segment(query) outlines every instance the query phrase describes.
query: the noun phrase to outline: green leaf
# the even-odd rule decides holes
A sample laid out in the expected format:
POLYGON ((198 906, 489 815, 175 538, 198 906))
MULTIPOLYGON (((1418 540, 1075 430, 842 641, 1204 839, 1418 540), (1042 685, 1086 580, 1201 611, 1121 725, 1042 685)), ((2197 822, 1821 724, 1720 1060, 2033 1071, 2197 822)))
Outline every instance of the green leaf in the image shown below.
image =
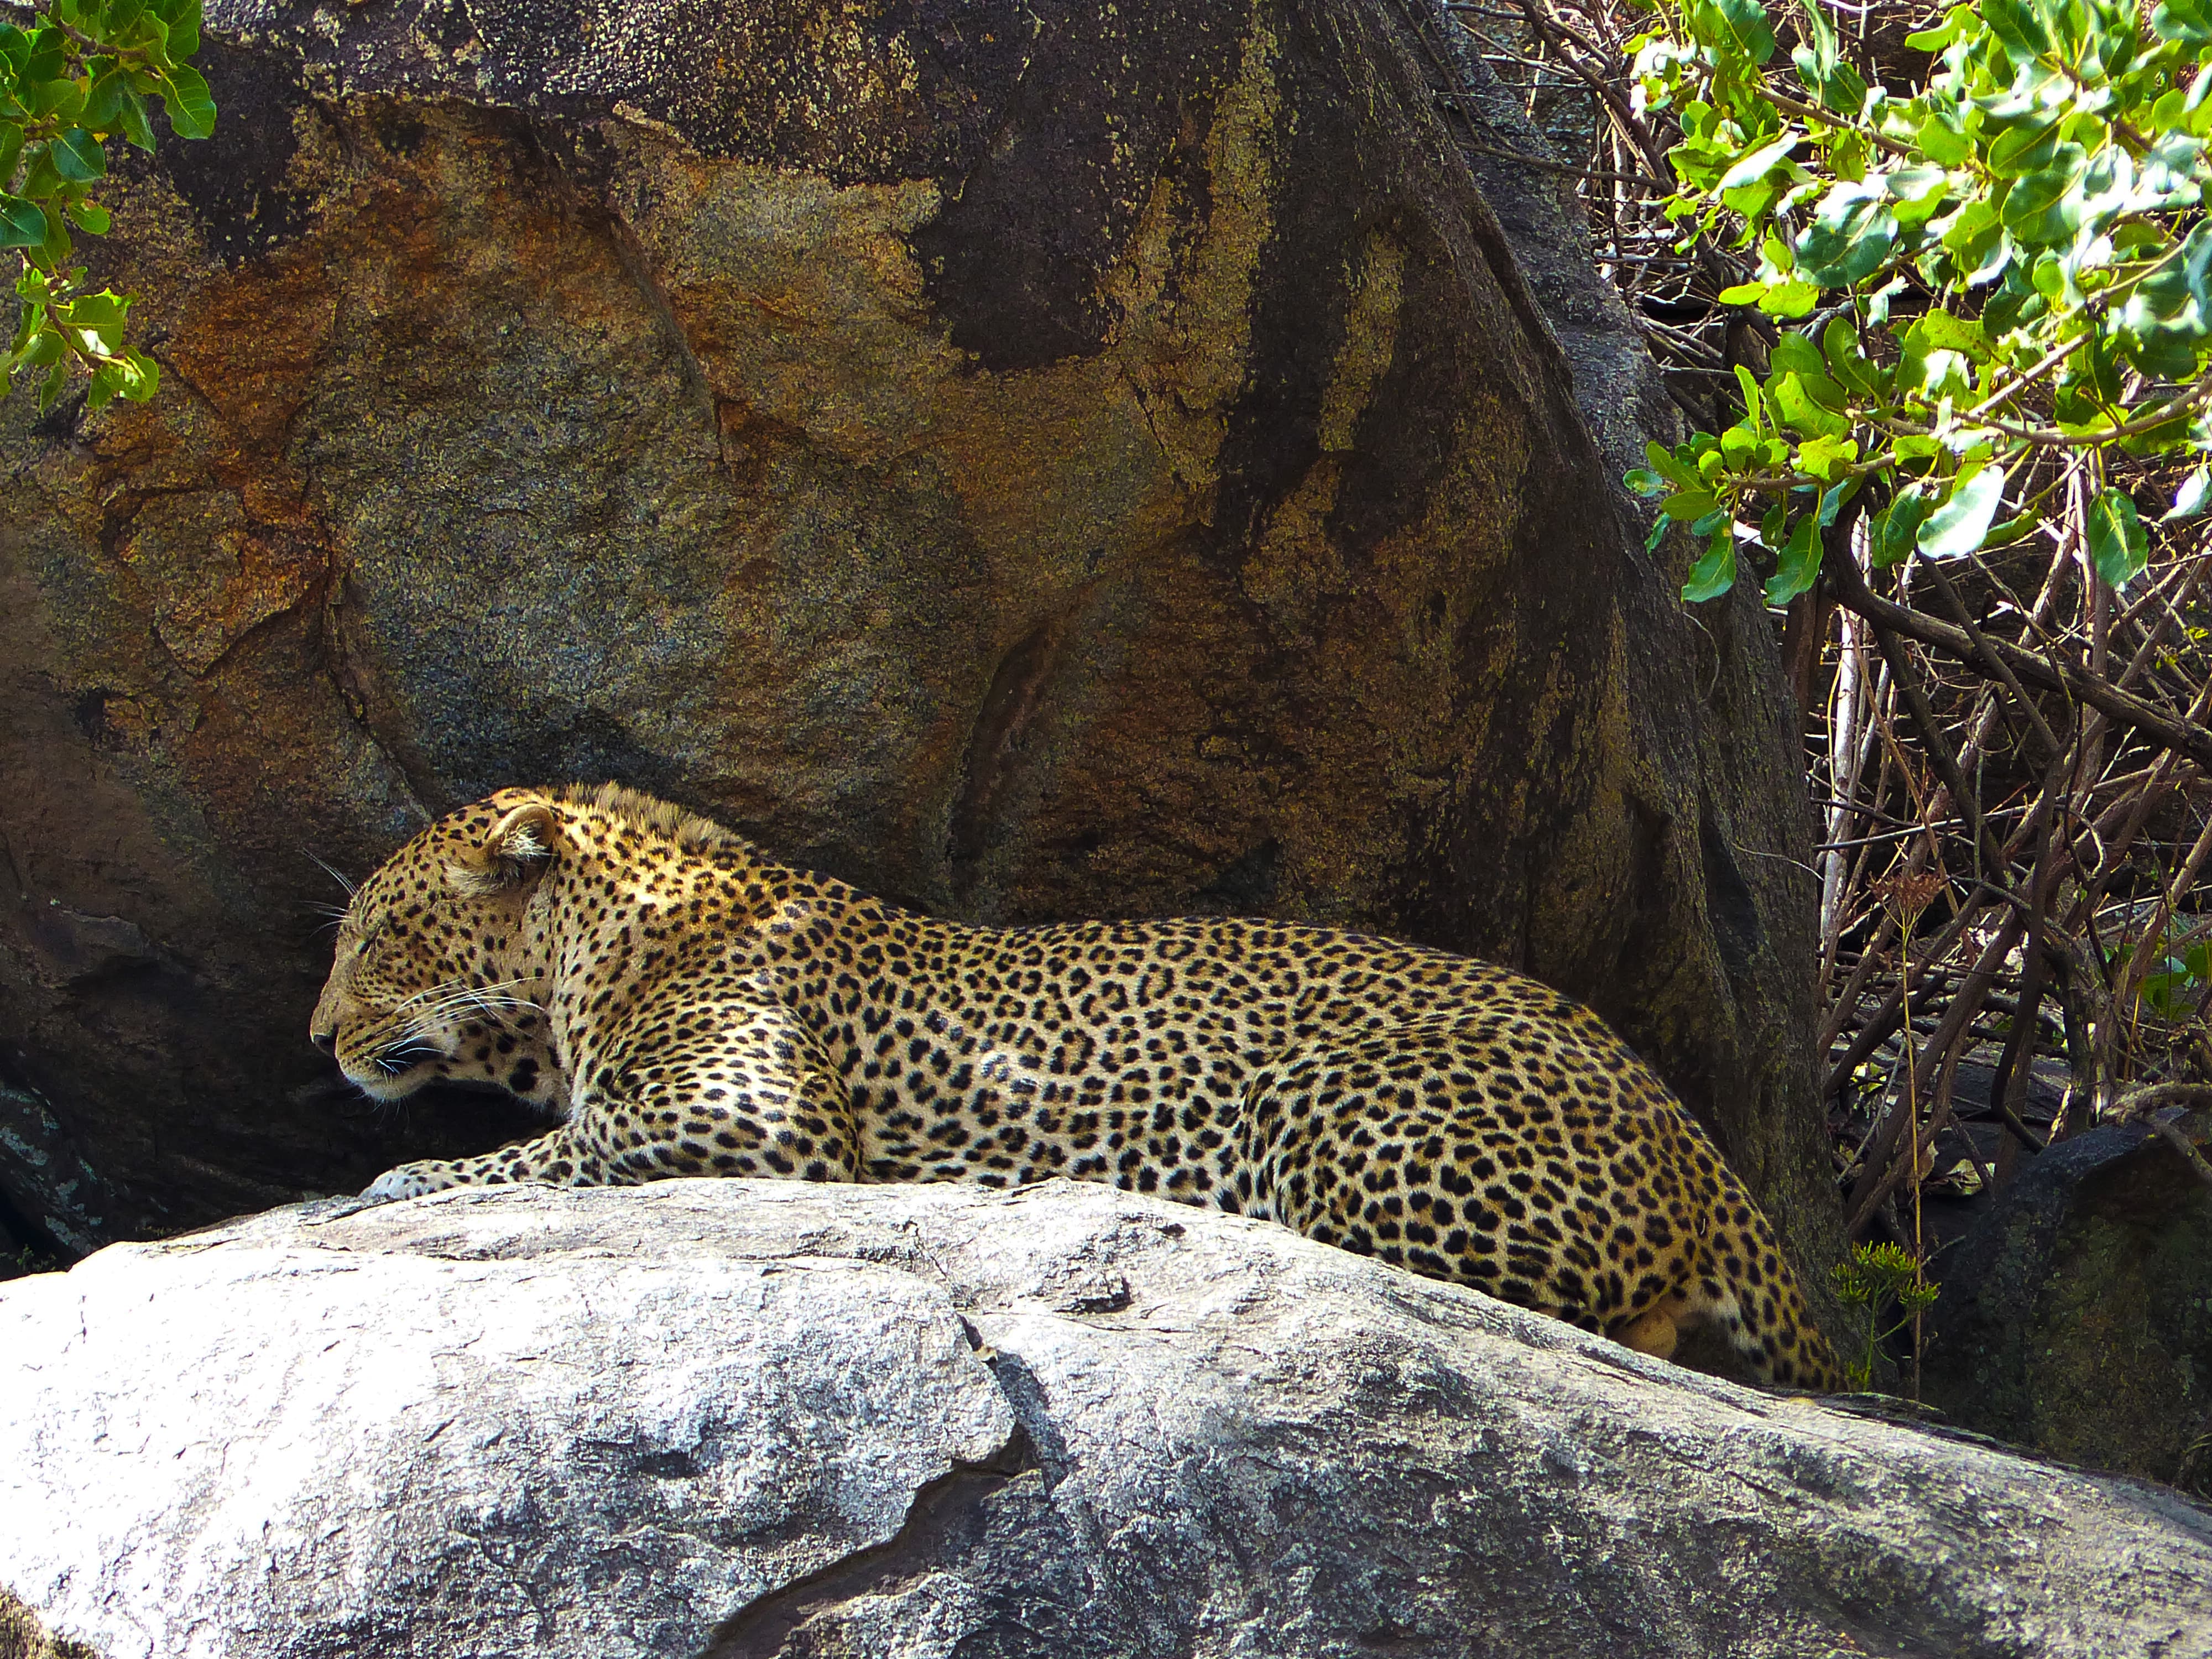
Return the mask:
POLYGON ((2147 563, 2147 538, 2133 501, 2122 490, 2107 487, 2092 502, 2087 517, 2087 540, 2092 561, 2100 575, 2114 589, 2121 589, 2142 571, 2147 563))
POLYGON ((63 188, 63 181, 54 166, 49 143, 27 143, 23 175, 18 187, 20 193, 27 198, 43 200, 59 193, 63 188))
POLYGON ((1943 311, 1931 311, 1923 314, 1908 332, 1926 349, 1942 349, 1959 352, 1978 362, 1987 363, 1996 359, 1979 321, 1960 318, 1943 311))
POLYGON ((1649 464, 1661 477, 1680 489, 1701 489, 1704 483, 1694 467, 1677 458, 1673 452, 1655 441, 1647 441, 1646 458, 1649 464))
POLYGON ((1803 276, 1825 287, 1849 288, 1873 275, 1886 263, 1899 235, 1899 225, 1879 187, 1844 183, 1830 191, 1805 233, 1797 240, 1795 251, 1799 268, 1803 276))
POLYGON ((33 248, 42 246, 47 240, 48 230, 44 212, 34 203, 0 191, 0 247, 33 248))
POLYGON ((1748 153, 1732 166, 1711 188, 1715 193, 1759 182, 1777 165, 1786 160, 1799 142, 1799 137, 1793 130, 1785 132, 1778 138, 1748 153))
POLYGON ((2209 489, 2212 489, 2212 468, 2200 466, 2191 473, 2176 492, 2172 508, 2162 516, 2161 522, 2185 520, 2195 516, 2203 509, 2209 489))
POLYGON ((76 119, 84 103, 84 90, 72 79, 40 81, 28 83, 19 96, 25 107, 34 114, 50 117, 59 123, 69 124, 76 119))
POLYGON ((1819 575, 1821 555, 1818 515, 1808 513, 1800 517, 1782 554, 1776 574, 1765 586, 1765 601, 1771 606, 1782 606, 1812 587, 1819 575))
POLYGON ((120 351, 130 301, 110 291, 79 297, 66 307, 66 315, 56 319, 75 338, 80 349, 87 355, 112 355, 120 351))
POLYGON ((1875 515, 1869 525, 1871 561, 1876 568, 1889 568, 1910 557, 1919 531, 1933 505, 1932 499, 1917 486, 1896 497, 1890 506, 1875 515))
POLYGON ((2162 0, 2151 15, 2151 28, 2159 39, 2194 46, 2212 44, 2212 17, 2197 0, 2162 0))
POLYGON ((1693 567, 1682 589, 1682 597, 1686 603, 1702 603, 1725 594, 1733 587, 1736 571, 1733 525, 1724 522, 1713 532, 1706 550, 1693 567))
POLYGON ((2038 111, 2033 119, 2007 129, 1991 143, 1985 161, 1990 171, 2000 176, 2015 176, 2045 167, 2058 146, 2056 115, 2038 111))
POLYGON ((1661 512, 1668 518, 1678 521, 1692 522, 1704 519, 1716 509, 1718 499, 1708 490, 1683 491, 1668 497, 1661 504, 1661 512))
POLYGON ((1719 198, 1723 205, 1749 222, 1761 221, 1784 193, 1782 185, 1775 182, 1764 182, 1756 185, 1735 188, 1721 192, 1719 198))
POLYGON ((84 127, 102 134, 117 130, 128 90, 128 81, 120 70, 111 68, 98 75, 92 83, 83 110, 79 118, 84 127))
POLYGON ((147 107, 143 94, 135 88, 126 90, 118 122, 128 142, 143 151, 151 153, 155 146, 147 107))
POLYGON ((87 409, 96 411, 105 406, 120 389, 125 377, 125 371, 119 363, 111 362, 101 364, 94 372, 88 386, 87 396, 87 409))
POLYGON ((1967 286, 1976 286, 2000 276, 2008 260, 2005 236, 1996 208, 1985 198, 1969 201, 1942 223, 1942 245, 1954 255, 1962 280, 1967 286))
POLYGON ((1949 496, 1922 525, 1917 539, 1918 550, 1930 558, 1944 560, 1964 557, 1979 549, 2002 496, 2004 483, 2002 468, 1985 464, 1960 477, 1949 496))
MULTIPOLYGON (((1842 470, 1857 462, 1859 451, 1856 440, 1830 436, 1814 439, 1799 447, 1796 463, 1802 471, 1826 483, 1834 483, 1842 470)), ((1827 494, 1832 498, 1843 485, 1838 484, 1827 494)), ((1823 513, 1830 511, 1824 498, 1823 513)))
POLYGON ((179 64, 168 72, 164 90, 171 126, 179 137, 188 139, 204 139, 211 135, 217 111, 204 77, 191 68, 179 64))
POLYGON ((1797 374, 1790 371, 1769 380, 1768 396, 1782 423, 1808 438, 1826 437, 1841 438, 1849 432, 1850 423, 1845 416, 1830 411, 1814 400, 1797 374))
POLYGON ((1757 301, 1759 309, 1769 315, 1785 319, 1793 319, 1809 314, 1818 304, 1820 289, 1810 283, 1792 280, 1770 285, 1757 301))
POLYGON ((1758 281, 1729 286, 1718 295, 1718 303, 1729 306, 1744 306, 1756 304, 1767 293, 1768 284, 1758 281))
POLYGON ((1747 366, 1737 364, 1733 366, 1745 408, 1745 422, 1755 434, 1763 430, 1763 414, 1761 396, 1756 379, 1747 366))
POLYGON ((1952 8, 1938 27, 1909 34, 1905 38, 1905 44, 1912 50, 1930 53, 1940 52, 1965 30, 1969 29, 1979 21, 1970 5, 1960 5, 1952 8))
POLYGON ((1899 202, 1919 204, 1938 198, 1948 183, 1948 175, 1942 167, 1929 165, 1899 167, 1883 175, 1882 181, 1890 196, 1899 202))
MULTIPOLYGON (((1867 83, 1850 61, 1839 61, 1830 70, 1819 90, 1820 101, 1828 108, 1850 118, 1858 118, 1865 109, 1869 90, 1867 83)), ((1857 134, 1846 134, 1849 139, 1856 141, 1857 134)))
POLYGON ((122 354, 122 360, 131 372, 121 388, 123 397, 134 401, 147 401, 155 395, 160 384, 160 372, 158 363, 142 351, 131 348, 122 354))
POLYGON ((1818 0, 1803 0, 1801 9, 1809 42, 1793 50, 1792 59, 1802 85, 1817 94, 1840 58, 1838 39, 1818 0))
POLYGON ((106 176, 107 158, 99 140, 82 127, 72 127, 52 140, 48 150, 55 169, 63 179, 74 183, 87 183, 106 176))
POLYGON ((1714 0, 1717 9, 1753 64, 1762 64, 1771 57, 1776 42, 1771 27, 1759 0, 1714 0))
POLYGON ((182 62, 196 55, 199 46, 203 11, 202 0, 187 0, 187 3, 174 8, 168 22, 167 50, 173 60, 182 62))
POLYGON ((1829 375, 1826 362, 1812 341, 1800 333, 1784 333, 1770 351, 1770 379, 1784 372, 1795 373, 1814 398, 1831 410, 1843 410, 1847 401, 1844 389, 1829 375))
POLYGON ((66 346, 63 334, 48 321, 42 319, 32 332, 31 338, 18 354, 25 367, 46 368, 65 363, 66 346))
POLYGON ((86 201, 66 204, 66 211, 70 218, 89 234, 106 235, 111 226, 111 215, 106 208, 95 203, 86 201))
POLYGON ((1625 475, 1623 482, 1627 488, 1638 495, 1648 498, 1659 495, 1665 488, 1665 482, 1660 475, 1648 469, 1632 469, 1625 475))
POLYGON ((1861 398, 1870 397, 1877 388, 1879 371, 1861 349, 1856 329, 1850 319, 1840 316, 1832 319, 1822 334, 1821 346, 1825 360, 1832 377, 1861 398))
POLYGON ((12 179, 24 143, 24 134, 21 126, 11 122, 0 122, 0 188, 3 188, 12 179))
POLYGON ((22 82, 27 84, 53 82, 61 76, 67 60, 69 42, 65 33, 58 27, 41 27, 29 37, 28 51, 20 72, 22 82))
POLYGON ((1895 383, 1900 387, 1917 392, 1925 402, 1935 403, 1948 396, 1958 399, 1970 393, 1972 381, 1969 360, 1960 352, 1933 346, 1915 330, 1907 333, 1895 383))
POLYGON ((2014 65, 2027 64, 2051 50, 2051 44, 2040 21, 2031 8, 2014 0, 1981 0, 1980 13, 1982 19, 2014 65))
POLYGON ((2081 145, 2062 144, 2054 148, 2051 165, 2017 178, 2007 193, 2002 209, 2002 223, 2017 236, 2044 243, 2068 240, 2081 221, 2081 203, 2078 193, 2088 158, 2081 145))
POLYGON ((33 256, 34 260, 50 270, 60 270, 66 264, 73 248, 73 242, 68 233, 64 214, 49 208, 45 213, 47 232, 46 239, 33 256))
POLYGON ((1972 143, 1961 130, 1942 113, 1930 113, 1921 124, 1915 136, 1920 149, 1935 162, 1946 168, 1962 166, 1972 152, 1972 143))

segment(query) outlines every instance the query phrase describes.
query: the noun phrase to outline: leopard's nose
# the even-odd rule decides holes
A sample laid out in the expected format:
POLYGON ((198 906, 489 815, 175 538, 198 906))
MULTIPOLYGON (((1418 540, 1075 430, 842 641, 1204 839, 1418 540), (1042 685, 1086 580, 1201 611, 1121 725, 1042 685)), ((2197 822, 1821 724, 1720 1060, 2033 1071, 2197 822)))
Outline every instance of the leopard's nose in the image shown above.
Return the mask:
POLYGON ((334 1056, 337 1034, 334 1028, 329 1030, 316 1030, 311 1032, 311 1040, 315 1047, 327 1056, 334 1056))

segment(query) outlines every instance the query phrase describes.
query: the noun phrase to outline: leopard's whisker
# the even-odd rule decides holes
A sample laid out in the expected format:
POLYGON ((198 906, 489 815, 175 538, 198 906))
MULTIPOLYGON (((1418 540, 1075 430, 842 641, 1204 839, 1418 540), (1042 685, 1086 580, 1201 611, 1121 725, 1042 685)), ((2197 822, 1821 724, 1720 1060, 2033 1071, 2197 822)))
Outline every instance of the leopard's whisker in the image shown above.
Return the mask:
POLYGON ((357 896, 359 889, 356 884, 310 848, 303 848, 308 857, 337 883, 346 893, 349 901, 357 896))

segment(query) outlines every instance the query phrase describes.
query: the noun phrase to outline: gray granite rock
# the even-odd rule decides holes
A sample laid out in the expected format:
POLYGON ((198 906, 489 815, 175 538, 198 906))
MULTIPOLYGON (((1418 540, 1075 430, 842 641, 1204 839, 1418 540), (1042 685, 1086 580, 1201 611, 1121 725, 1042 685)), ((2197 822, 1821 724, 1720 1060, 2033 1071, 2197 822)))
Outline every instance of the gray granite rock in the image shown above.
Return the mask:
POLYGON ((1927 1397, 1963 1425, 2090 1466, 2176 1483, 2199 1493, 2212 1492, 2212 1197, 2175 1150, 2139 1125, 2105 1125, 2040 1153, 1990 1200, 1978 1220, 1940 1264, 1944 1291, 1929 1318, 1933 1339, 1923 1370, 1927 1397))
POLYGON ((1549 1321, 1255 1224, 1065 1182, 1004 1195, 968 1187, 836 1188, 722 1181, 622 1190, 464 1189, 369 1211, 314 1203, 161 1244, 112 1247, 72 1271, 0 1287, 0 1578, 52 1632, 116 1659, 203 1656, 2185 1656, 2212 1653, 2212 1517, 2159 1489, 2031 1462, 1993 1446, 1754 1392, 1646 1359, 1549 1321))

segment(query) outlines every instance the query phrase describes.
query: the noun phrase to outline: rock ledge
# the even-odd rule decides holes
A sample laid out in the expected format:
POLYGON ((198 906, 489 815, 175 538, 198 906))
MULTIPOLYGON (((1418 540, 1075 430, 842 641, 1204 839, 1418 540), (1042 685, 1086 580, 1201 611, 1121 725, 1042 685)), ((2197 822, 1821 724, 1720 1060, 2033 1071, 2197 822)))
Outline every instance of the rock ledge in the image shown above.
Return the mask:
POLYGON ((15 1492, 0 1509, 0 1579, 53 1631, 118 1659, 191 1655, 991 1655, 1425 1656, 2198 1655, 2212 1653, 2212 1516, 2164 1492, 1684 1372, 1520 1311, 1255 1224, 1066 1182, 1005 1194, 953 1187, 842 1188, 727 1181, 615 1190, 462 1190, 364 1212, 325 1201, 162 1243, 112 1247, 72 1271, 0 1289, 0 1460, 15 1492))

